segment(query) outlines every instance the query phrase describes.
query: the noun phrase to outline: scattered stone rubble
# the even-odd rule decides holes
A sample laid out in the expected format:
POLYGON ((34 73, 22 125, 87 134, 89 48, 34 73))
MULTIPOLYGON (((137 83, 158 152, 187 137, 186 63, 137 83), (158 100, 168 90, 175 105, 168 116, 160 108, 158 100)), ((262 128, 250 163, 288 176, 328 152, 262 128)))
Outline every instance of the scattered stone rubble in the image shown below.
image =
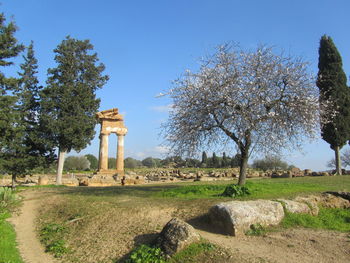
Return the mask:
MULTIPOLYGON (((141 174, 131 171, 127 171, 125 175, 111 174, 107 175, 99 174, 78 174, 68 173, 63 175, 62 180, 63 185, 72 186, 106 186, 129 185, 149 183, 160 183, 164 182, 168 183, 172 182, 191 181, 204 181, 231 180, 239 177, 239 167, 235 168, 230 168, 219 171, 203 172, 203 170, 185 172, 181 169, 167 169, 157 168, 147 170, 141 174)), ((247 174, 247 178, 288 178, 308 176, 330 176, 334 174, 326 172, 314 172, 309 169, 302 170, 298 168, 293 168, 288 171, 277 170, 275 171, 257 171, 252 169, 248 169, 247 174)), ((24 178, 19 178, 18 181, 20 184, 33 185, 42 185, 55 184, 55 175, 39 175, 27 176, 24 178)), ((11 179, 8 175, 8 177, 0 179, 0 185, 11 185, 11 179)))

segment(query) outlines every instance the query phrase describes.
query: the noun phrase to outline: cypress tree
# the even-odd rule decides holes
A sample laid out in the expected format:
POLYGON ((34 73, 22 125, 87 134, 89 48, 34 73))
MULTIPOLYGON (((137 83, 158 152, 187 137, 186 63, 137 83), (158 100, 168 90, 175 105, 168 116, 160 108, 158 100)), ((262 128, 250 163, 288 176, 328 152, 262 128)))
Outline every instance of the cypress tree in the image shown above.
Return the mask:
POLYGON ((342 68, 342 59, 331 37, 325 35, 320 39, 319 56, 317 85, 320 91, 320 97, 319 97, 321 112, 321 133, 322 137, 330 146, 335 152, 336 168, 336 173, 341 174, 340 150, 350 138, 350 91, 346 84, 347 80, 346 76, 342 68))
POLYGON ((224 168, 228 166, 229 162, 225 152, 223 152, 222 163, 222 167, 224 168))
POLYGON ((96 90, 102 88, 108 79, 108 75, 101 75, 105 68, 102 63, 97 64, 99 60, 96 53, 90 54, 93 49, 93 45, 87 40, 76 40, 68 36, 58 46, 54 51, 57 67, 48 70, 48 74, 47 87, 43 89, 41 94, 42 110, 41 119, 47 133, 50 134, 55 146, 58 148, 59 154, 56 183, 61 184, 63 166, 65 154, 73 150, 79 151, 86 147, 93 138, 95 133, 94 128, 96 124, 95 114, 98 110, 100 101, 95 94, 96 90))
POLYGON ((12 93, 18 86, 18 79, 13 77, 8 77, 3 73, 3 69, 14 64, 11 60, 19 55, 22 50, 23 52, 24 46, 18 43, 14 35, 16 31, 16 25, 12 22, 6 25, 5 23, 6 19, 2 12, 0 15, 0 171, 12 174, 12 179, 13 185, 17 175, 22 170, 22 166, 19 162, 18 165, 13 165, 17 155, 23 153, 23 148, 20 142, 23 134, 23 128, 20 124, 20 113, 17 107, 17 97, 12 93))
POLYGON ((215 168, 219 168, 220 166, 220 161, 218 157, 216 156, 215 152, 213 152, 212 161, 213 167, 215 168))
POLYGON ((201 163, 203 164, 207 164, 208 159, 207 156, 206 152, 204 150, 202 153, 202 158, 201 163))

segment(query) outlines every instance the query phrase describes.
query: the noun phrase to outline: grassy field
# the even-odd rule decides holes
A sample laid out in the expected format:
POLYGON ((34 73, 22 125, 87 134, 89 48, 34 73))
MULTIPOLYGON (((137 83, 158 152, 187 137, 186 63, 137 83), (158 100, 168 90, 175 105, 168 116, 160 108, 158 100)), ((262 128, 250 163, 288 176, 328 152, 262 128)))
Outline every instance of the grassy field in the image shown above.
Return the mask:
MULTIPOLYGON (((120 187, 93 188, 89 187, 38 188, 34 191, 47 191, 48 195, 41 208, 38 224, 38 230, 42 237, 47 248, 68 262, 116 262, 130 252, 135 246, 151 243, 155 236, 170 219, 175 216, 192 223, 203 216, 213 204, 233 199, 219 196, 228 184, 236 183, 236 181, 216 181, 214 182, 202 182, 144 185, 120 187), (44 231, 52 233, 45 237, 44 231)), ((295 196, 326 191, 350 191, 350 176, 337 176, 335 177, 309 177, 285 179, 251 179, 246 183, 252 194, 239 199, 258 199, 291 198, 295 196)), ((200 253, 205 259, 201 262, 210 262, 210 255, 218 252, 214 249, 200 253)))

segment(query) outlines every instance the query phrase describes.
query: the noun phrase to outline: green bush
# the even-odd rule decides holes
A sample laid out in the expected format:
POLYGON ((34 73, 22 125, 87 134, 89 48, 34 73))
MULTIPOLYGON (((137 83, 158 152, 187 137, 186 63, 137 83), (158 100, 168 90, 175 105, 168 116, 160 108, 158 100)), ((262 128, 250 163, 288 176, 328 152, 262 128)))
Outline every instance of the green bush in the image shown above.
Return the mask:
POLYGON ((126 263, 164 263, 166 262, 164 258, 163 254, 160 248, 155 247, 151 247, 147 245, 141 245, 132 251, 130 258, 126 260, 126 263))
POLYGON ((226 186, 226 187, 224 191, 221 195, 221 196, 228 197, 233 197, 231 198, 239 197, 247 195, 250 195, 250 191, 249 190, 246 186, 242 186, 234 184, 233 184, 226 186))

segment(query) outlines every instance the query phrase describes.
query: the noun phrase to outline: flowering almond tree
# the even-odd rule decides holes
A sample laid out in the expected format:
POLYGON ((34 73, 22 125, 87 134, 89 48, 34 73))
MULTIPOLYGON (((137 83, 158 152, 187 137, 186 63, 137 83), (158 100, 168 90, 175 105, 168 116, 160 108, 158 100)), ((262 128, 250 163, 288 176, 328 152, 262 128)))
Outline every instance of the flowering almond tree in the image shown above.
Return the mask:
POLYGON ((319 109, 318 94, 314 79, 308 71, 307 64, 302 59, 281 55, 274 54, 272 48, 264 46, 260 46, 253 51, 245 51, 236 46, 226 44, 217 48, 215 54, 202 60, 198 72, 186 71, 182 77, 175 81, 175 86, 166 93, 174 102, 168 119, 162 126, 169 148, 177 154, 188 155, 193 155, 203 148, 207 148, 213 145, 226 145, 233 141, 241 156, 240 167, 239 184, 244 186, 249 156, 254 152, 277 153, 282 149, 300 146, 302 139, 313 137, 316 133, 319 122, 318 109, 319 109))

